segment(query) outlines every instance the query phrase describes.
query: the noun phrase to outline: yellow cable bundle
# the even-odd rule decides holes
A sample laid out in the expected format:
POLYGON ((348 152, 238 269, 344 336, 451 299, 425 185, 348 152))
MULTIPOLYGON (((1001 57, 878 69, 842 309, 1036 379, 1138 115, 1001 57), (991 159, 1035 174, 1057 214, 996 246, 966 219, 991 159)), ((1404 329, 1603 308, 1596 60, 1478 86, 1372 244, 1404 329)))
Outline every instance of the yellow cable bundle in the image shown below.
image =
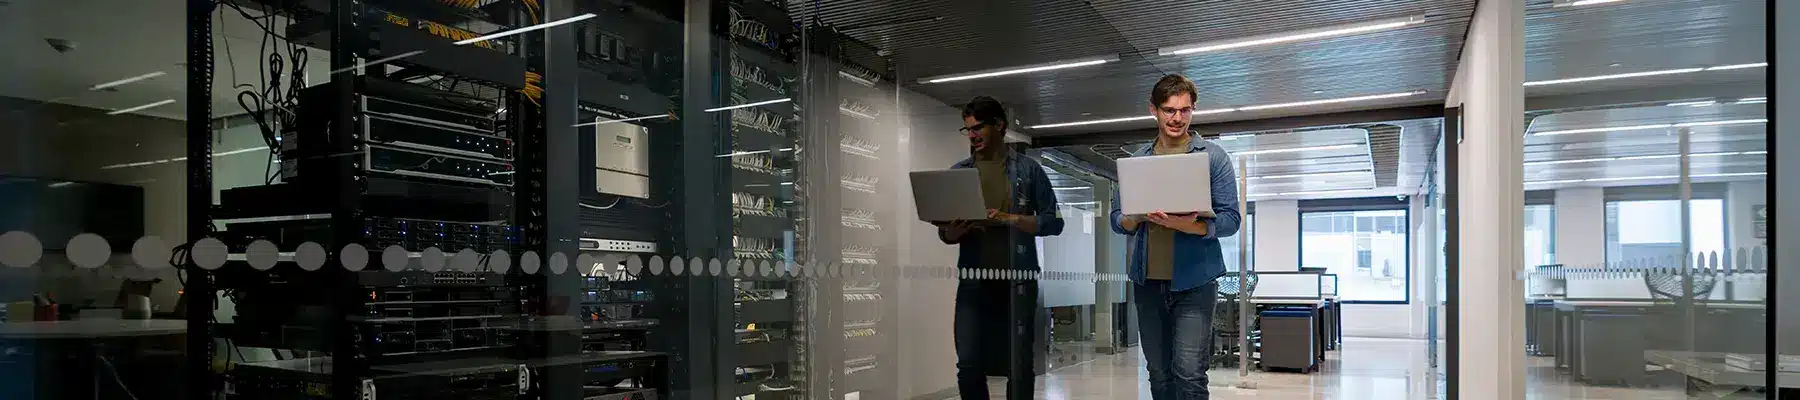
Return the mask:
POLYGON ((539 73, 527 71, 525 78, 525 86, 519 91, 527 96, 528 100, 541 107, 541 103, 537 101, 542 98, 544 91, 540 84, 542 83, 542 77, 539 73))

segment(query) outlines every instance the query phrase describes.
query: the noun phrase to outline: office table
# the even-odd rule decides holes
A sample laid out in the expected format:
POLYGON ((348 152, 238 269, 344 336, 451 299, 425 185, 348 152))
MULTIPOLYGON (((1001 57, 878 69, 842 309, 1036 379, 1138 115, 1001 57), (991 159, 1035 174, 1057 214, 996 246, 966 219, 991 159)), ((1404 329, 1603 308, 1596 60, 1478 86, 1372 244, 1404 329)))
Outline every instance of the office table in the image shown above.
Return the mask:
MULTIPOLYGON (((135 361, 142 353, 119 360, 112 373, 104 371, 113 361, 106 355, 109 345, 133 340, 184 335, 187 331, 187 320, 135 320, 89 319, 62 321, 29 321, 0 324, 0 342, 10 342, 27 349, 37 349, 34 356, 0 358, 0 366, 28 368, 17 373, 39 376, 55 371, 92 371, 90 385, 69 385, 64 382, 41 379, 29 385, 14 385, 6 390, 38 390, 32 398, 123 398, 127 396, 113 388, 128 382, 139 383, 130 386, 138 399, 173 398, 178 390, 157 390, 166 388, 145 387, 161 383, 179 383, 179 377, 131 374, 121 370, 131 370, 128 360, 135 361), (117 372, 121 383, 115 384, 101 379, 117 372)), ((0 398, 10 398, 23 395, 7 391, 0 398)), ((180 369, 175 366, 157 367, 152 365, 145 368, 180 369)))
MULTIPOLYGON (((1555 334, 1553 354, 1557 368, 1567 368, 1576 380, 1604 383, 1628 384, 1644 376, 1642 368, 1647 351, 1685 348, 1680 329, 1670 329, 1659 316, 1679 320, 1681 312, 1673 302, 1648 300, 1555 300, 1554 304, 1555 316, 1553 320, 1555 334)), ((1739 338, 1731 336, 1762 333, 1759 314, 1766 308, 1765 304, 1741 302, 1712 302, 1698 305, 1706 312, 1697 313, 1694 328, 1694 346, 1697 350, 1750 353, 1760 351, 1761 338, 1739 338), (1743 318, 1745 323, 1723 322, 1743 318)))
MULTIPOLYGON (((1674 351, 1669 350, 1650 350, 1645 353, 1646 360, 1687 376, 1689 380, 1699 383, 1686 385, 1690 388, 1722 387, 1726 388, 1743 387, 1767 387, 1765 371, 1740 368, 1726 364, 1723 359, 1731 353, 1674 351)), ((1785 389, 1800 388, 1800 372, 1777 372, 1775 387, 1785 389)), ((1746 398, 1765 398, 1760 394, 1750 396, 1745 393, 1746 398)))

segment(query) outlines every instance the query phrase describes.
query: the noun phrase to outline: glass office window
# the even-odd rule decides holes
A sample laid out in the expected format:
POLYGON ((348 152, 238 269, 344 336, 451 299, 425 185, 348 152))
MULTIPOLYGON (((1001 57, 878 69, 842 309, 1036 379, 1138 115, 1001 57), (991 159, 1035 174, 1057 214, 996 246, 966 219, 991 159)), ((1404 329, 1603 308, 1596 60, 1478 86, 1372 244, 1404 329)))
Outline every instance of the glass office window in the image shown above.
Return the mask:
MULTIPOLYGON (((1641 200, 1637 201, 1615 201, 1606 203, 1606 259, 1609 264, 1641 260, 1664 259, 1682 254, 1680 200, 1641 200)), ((1726 247, 1724 201, 1720 199, 1696 199, 1691 201, 1689 230, 1692 252, 1706 252, 1723 251, 1726 247)))
POLYGON ((1222 238, 1220 242, 1222 247, 1225 266, 1228 271, 1236 271, 1240 268, 1239 245, 1240 240, 1246 241, 1247 255, 1246 259, 1250 259, 1254 266, 1254 214, 1246 214, 1238 233, 1230 237, 1222 238))
POLYGON ((1555 210, 1553 205, 1529 205, 1524 208, 1525 217, 1523 235, 1523 255, 1524 265, 1528 267, 1556 263, 1555 210))
POLYGON ((1344 301, 1385 302, 1404 302, 1408 300, 1408 269, 1406 219, 1406 209, 1302 213, 1301 267, 1322 268, 1340 277, 1339 293, 1344 301))

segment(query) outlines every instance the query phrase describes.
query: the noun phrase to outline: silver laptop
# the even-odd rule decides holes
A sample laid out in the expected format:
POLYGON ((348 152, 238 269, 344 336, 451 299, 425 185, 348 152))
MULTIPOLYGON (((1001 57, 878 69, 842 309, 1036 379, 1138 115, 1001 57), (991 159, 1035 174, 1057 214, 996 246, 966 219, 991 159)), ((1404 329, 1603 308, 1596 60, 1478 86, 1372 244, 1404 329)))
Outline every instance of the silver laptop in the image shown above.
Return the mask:
POLYGON ((1205 217, 1213 217, 1209 155, 1205 151, 1184 154, 1134 157, 1117 159, 1120 188, 1120 208, 1124 215, 1142 215, 1160 210, 1172 214, 1196 212, 1205 217))
POLYGON ((956 220, 982 220, 987 218, 984 198, 982 193, 978 171, 973 168, 921 171, 910 172, 909 176, 912 187, 915 204, 920 220, 928 222, 946 222, 956 220))

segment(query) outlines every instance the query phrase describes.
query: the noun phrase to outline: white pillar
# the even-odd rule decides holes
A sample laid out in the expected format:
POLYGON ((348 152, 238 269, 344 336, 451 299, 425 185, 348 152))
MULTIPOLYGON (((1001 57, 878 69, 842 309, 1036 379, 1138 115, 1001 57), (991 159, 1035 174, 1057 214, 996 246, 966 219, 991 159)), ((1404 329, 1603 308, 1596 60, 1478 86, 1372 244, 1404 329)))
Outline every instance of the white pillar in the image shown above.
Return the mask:
POLYGON ((1461 75, 1456 83, 1461 95, 1464 138, 1459 145, 1459 263, 1458 302, 1459 399, 1525 399, 1524 324, 1523 283, 1518 277, 1522 267, 1523 187, 1522 183, 1523 125, 1523 33, 1525 9, 1522 1, 1479 1, 1462 56, 1461 75))
POLYGON ((1800 153, 1800 133, 1800 78, 1800 47, 1800 2, 1770 2, 1775 9, 1769 22, 1776 34, 1774 38, 1773 70, 1769 75, 1776 85, 1773 95, 1771 123, 1768 139, 1774 147, 1769 157, 1775 201, 1768 203, 1772 207, 1770 250, 1784 249, 1769 265, 1776 269, 1777 305, 1771 310, 1777 314, 1778 352, 1785 355, 1800 354, 1800 312, 1800 264, 1793 261, 1800 250, 1800 218, 1795 217, 1800 203, 1800 157, 1793 156, 1800 153), (1782 212, 1790 214, 1782 219, 1782 212), (1788 155, 1782 159, 1777 154, 1788 155))
POLYGON ((1435 236, 1436 216, 1434 208, 1427 206, 1428 201, 1426 196, 1415 195, 1410 197, 1409 212, 1409 244, 1411 252, 1410 284, 1411 290, 1410 313, 1412 322, 1408 337, 1421 339, 1426 336, 1428 324, 1428 310, 1434 303, 1431 299, 1435 293, 1436 245, 1435 236))

